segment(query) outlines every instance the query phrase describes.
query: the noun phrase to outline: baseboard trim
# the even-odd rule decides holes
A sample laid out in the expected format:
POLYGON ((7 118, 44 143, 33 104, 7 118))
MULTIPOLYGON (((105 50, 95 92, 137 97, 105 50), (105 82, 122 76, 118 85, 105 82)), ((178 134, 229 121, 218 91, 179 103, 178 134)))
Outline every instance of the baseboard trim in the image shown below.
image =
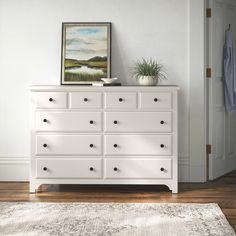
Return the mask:
POLYGON ((178 181, 181 182, 190 182, 190 172, 189 170, 190 166, 190 162, 189 157, 179 157, 178 162, 178 181))
POLYGON ((29 164, 30 162, 29 157, 0 157, 0 181, 29 181, 29 164))
MULTIPOLYGON (((29 157, 0 157, 0 181, 29 181, 29 165, 30 161, 29 157)), ((189 182, 190 179, 189 174, 189 158, 187 157, 180 157, 179 160, 178 164, 179 182, 189 182)))

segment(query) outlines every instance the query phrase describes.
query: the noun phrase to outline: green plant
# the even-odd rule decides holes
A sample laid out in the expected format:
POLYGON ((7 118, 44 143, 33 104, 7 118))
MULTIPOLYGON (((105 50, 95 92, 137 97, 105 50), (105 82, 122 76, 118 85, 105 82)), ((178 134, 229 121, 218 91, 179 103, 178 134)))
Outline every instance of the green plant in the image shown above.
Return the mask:
POLYGON ((156 61, 151 58, 147 60, 143 58, 141 59, 143 60, 135 62, 132 71, 132 76, 137 79, 138 79, 143 76, 150 76, 156 79, 166 79, 166 74, 165 74, 163 65, 160 64, 156 61))

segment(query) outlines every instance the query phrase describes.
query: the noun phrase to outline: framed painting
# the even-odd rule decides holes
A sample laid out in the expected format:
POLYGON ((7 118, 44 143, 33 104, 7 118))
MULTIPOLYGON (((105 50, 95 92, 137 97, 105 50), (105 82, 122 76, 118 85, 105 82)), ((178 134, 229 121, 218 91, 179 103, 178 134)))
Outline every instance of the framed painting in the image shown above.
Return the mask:
POLYGON ((61 85, 72 85, 91 84, 94 82, 101 81, 101 78, 109 78, 111 74, 111 23, 101 22, 103 23, 62 23, 62 46, 61 69, 61 85))

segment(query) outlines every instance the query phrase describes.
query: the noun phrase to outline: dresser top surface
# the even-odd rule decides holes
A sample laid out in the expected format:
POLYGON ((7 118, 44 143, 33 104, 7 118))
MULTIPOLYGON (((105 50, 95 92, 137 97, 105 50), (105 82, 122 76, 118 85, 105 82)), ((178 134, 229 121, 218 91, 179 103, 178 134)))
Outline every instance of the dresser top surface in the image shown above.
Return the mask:
POLYGON ((148 86, 95 86, 75 85, 71 86, 67 85, 35 85, 30 87, 30 91, 36 91, 34 92, 41 91, 82 91, 109 91, 118 91, 126 92, 124 91, 130 92, 149 91, 149 92, 156 91, 172 91, 179 90, 179 87, 175 85, 168 85, 148 86))

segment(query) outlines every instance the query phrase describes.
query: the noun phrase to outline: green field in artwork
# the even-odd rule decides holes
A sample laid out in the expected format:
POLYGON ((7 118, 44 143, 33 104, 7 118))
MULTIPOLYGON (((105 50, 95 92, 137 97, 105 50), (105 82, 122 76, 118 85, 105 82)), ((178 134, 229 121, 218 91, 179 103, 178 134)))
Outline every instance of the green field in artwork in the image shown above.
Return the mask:
POLYGON ((100 81, 100 78, 105 77, 107 77, 107 58, 105 57, 98 57, 98 56, 92 58, 88 60, 65 59, 65 81, 100 81))

